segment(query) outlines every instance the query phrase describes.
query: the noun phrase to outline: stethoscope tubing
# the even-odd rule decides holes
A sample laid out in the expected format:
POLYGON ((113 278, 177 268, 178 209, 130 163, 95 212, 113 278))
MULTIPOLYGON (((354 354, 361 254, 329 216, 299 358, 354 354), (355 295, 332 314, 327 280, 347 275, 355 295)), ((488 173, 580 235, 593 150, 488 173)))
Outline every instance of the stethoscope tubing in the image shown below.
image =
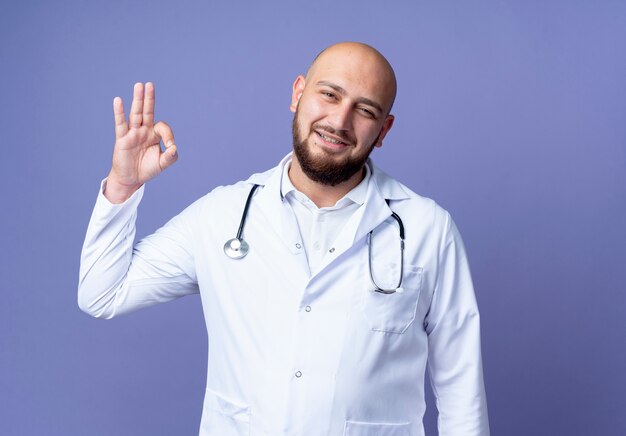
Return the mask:
MULTIPOLYGON (((372 262, 373 230, 369 232, 367 237, 368 253, 368 267, 371 284, 374 286, 374 291, 384 294, 392 294, 403 291, 402 285, 403 279, 404 251, 404 236, 405 236, 403 223, 398 214, 392 211, 391 217, 395 219, 399 226, 400 244, 400 272, 399 279, 395 287, 396 288, 383 288, 378 285, 375 280, 372 268, 373 260, 372 262)), ((387 202, 389 204, 388 199, 387 202)))
POLYGON ((237 232, 236 239, 242 240, 242 235, 251 201, 255 191, 259 186, 258 184, 254 184, 249 193, 245 204, 242 216, 239 227, 237 232))
MULTIPOLYGON (((395 288, 383 288, 377 285, 372 268, 372 260, 373 230, 369 232, 367 236, 368 254, 368 267, 371 284, 374 286, 374 291, 383 294, 392 294, 403 291, 402 285, 403 279, 404 251, 404 246, 405 232, 402 220, 397 213, 391 210, 391 216, 397 223, 399 228, 400 244, 400 273, 398 282, 395 288)), ((224 252, 226 256, 232 259, 240 259, 246 256, 249 251, 249 246, 243 238, 243 232, 252 198, 259 185, 255 183, 248 194, 240 222, 236 237, 229 240, 224 244, 224 252)), ((389 200, 386 201, 389 206, 389 200)))
POLYGON ((235 238, 229 239, 224 245, 223 250, 226 256, 234 260, 243 258, 249 253, 249 245, 243 238, 243 231, 248 213, 252 197, 253 197, 254 193, 259 186, 258 184, 254 184, 250 191, 246 200, 239 227, 235 238))

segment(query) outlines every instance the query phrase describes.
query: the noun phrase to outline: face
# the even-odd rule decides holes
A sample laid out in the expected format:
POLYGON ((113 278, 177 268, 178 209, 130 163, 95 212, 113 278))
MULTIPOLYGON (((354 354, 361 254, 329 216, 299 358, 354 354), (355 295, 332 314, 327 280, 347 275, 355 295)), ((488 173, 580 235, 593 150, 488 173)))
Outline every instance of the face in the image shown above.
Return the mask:
POLYGON ((386 85, 388 73, 378 60, 358 51, 354 53, 331 53, 316 61, 306 78, 299 76, 294 83, 291 109, 294 113, 293 128, 294 154, 304 174, 310 179, 321 184, 333 186, 361 176, 360 172, 374 147, 382 147, 382 141, 393 122, 393 116, 388 114, 392 98, 386 85))

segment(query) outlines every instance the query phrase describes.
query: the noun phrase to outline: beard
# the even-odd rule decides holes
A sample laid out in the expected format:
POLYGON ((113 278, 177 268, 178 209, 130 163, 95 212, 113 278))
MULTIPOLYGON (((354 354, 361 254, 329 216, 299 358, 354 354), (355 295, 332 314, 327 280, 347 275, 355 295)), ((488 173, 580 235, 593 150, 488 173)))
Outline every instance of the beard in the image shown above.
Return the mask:
MULTIPOLYGON (((378 138, 358 156, 346 156, 342 158, 337 158, 330 153, 321 150, 322 155, 314 156, 311 152, 311 147, 307 138, 302 138, 300 127, 298 120, 298 110, 294 115, 292 129, 294 153, 305 175, 312 180, 323 185, 331 186, 335 186, 348 180, 358 172, 363 170, 364 166, 376 143, 378 138)), ((344 132, 336 130, 328 126, 324 126, 317 124, 313 124, 311 131, 318 129, 326 131, 339 137, 343 140, 354 145, 355 141, 351 140, 344 132)))

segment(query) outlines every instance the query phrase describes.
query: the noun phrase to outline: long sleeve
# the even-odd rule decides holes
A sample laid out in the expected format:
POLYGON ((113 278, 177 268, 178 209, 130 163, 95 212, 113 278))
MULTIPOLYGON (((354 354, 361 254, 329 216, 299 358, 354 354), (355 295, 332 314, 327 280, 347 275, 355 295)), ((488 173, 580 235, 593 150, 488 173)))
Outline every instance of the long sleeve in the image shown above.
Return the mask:
POLYGON ((433 300, 426 321, 429 345, 429 372, 439 414, 438 426, 440 436, 489 436, 489 430, 486 399, 483 377, 480 338, 480 320, 471 277, 463 243, 460 235, 452 219, 447 214, 447 223, 440 243, 438 273, 433 300))
POLYGON ((173 219, 155 233, 134 244, 137 209, 144 191, 143 186, 124 203, 117 205, 110 203, 103 194, 106 179, 102 183, 87 231, 81 255, 78 292, 78 306, 85 312, 97 318, 111 318, 135 310, 198 292, 192 252, 191 233, 184 212, 173 219))

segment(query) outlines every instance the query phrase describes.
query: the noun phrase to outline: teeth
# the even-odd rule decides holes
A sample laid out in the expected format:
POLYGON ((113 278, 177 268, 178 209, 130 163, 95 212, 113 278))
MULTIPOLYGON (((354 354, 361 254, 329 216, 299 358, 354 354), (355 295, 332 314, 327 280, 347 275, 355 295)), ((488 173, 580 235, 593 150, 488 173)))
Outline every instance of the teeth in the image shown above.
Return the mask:
POLYGON ((335 144, 341 144, 344 142, 336 140, 325 136, 321 134, 319 135, 326 141, 335 144))

